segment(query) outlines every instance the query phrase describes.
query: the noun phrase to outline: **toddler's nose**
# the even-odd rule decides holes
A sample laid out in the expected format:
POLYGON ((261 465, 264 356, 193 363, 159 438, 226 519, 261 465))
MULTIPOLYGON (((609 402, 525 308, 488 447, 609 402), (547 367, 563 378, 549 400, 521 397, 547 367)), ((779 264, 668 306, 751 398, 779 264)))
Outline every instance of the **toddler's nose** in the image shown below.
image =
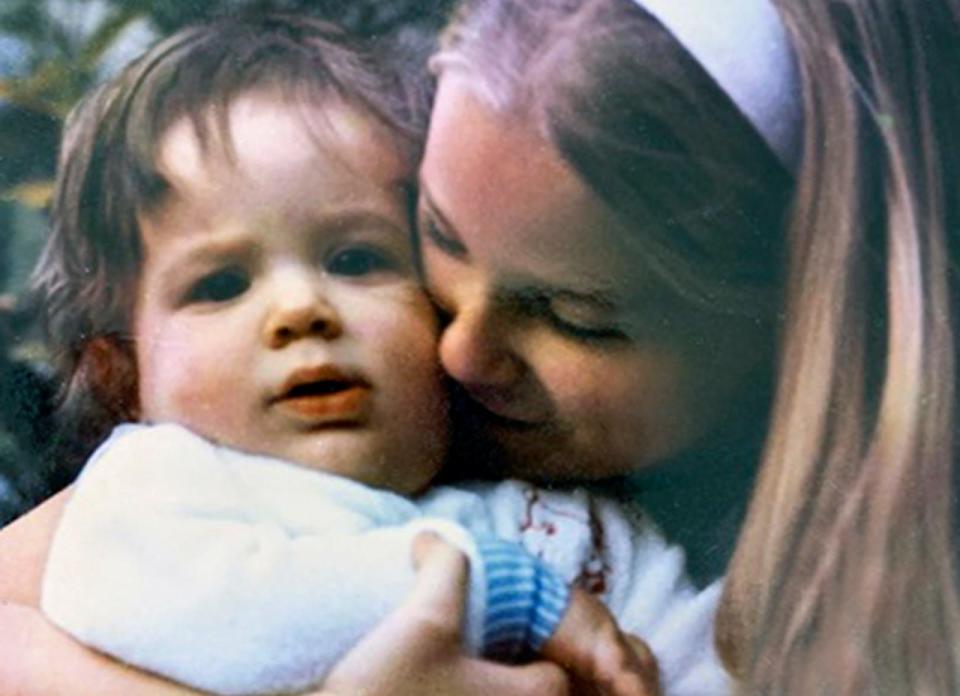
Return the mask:
POLYGON ((335 307, 330 302, 314 285, 309 279, 304 278, 297 281, 283 283, 277 289, 277 298, 264 326, 264 342, 269 348, 276 349, 283 348, 292 342, 305 337, 315 337, 329 340, 340 336, 343 330, 341 318, 335 307))

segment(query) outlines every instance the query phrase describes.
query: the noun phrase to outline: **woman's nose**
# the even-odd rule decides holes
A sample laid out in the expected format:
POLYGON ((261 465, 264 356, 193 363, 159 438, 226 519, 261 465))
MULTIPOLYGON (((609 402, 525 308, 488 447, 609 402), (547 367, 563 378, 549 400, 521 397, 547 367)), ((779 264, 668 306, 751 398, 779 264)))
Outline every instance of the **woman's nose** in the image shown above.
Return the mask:
POLYGON ((522 373, 522 361, 510 346, 508 331, 509 327, 499 322, 484 307, 465 307, 451 313, 450 322, 441 335, 439 349, 441 363, 450 376, 466 387, 507 387, 516 381, 522 373))
POLYGON ((343 331, 342 319, 335 307, 324 294, 317 281, 308 274, 291 272, 273 283, 273 301, 264 325, 263 336, 265 345, 272 349, 280 349, 301 338, 314 337, 330 340, 341 335, 343 331))

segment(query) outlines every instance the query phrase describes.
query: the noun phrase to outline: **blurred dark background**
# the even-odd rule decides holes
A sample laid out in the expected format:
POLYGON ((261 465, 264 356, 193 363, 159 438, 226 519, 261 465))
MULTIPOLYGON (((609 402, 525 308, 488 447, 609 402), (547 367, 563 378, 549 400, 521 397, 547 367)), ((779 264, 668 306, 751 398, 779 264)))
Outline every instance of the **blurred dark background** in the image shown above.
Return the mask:
POLYGON ((223 13, 256 8, 307 12, 335 21, 362 35, 390 38, 400 33, 425 54, 456 0, 4 0, 0 5, 0 527, 69 483, 74 473, 51 454, 53 408, 57 387, 53 379, 24 294, 25 285, 46 233, 46 209, 51 191, 61 123, 72 105, 93 85, 111 75, 162 36, 182 26, 223 13))

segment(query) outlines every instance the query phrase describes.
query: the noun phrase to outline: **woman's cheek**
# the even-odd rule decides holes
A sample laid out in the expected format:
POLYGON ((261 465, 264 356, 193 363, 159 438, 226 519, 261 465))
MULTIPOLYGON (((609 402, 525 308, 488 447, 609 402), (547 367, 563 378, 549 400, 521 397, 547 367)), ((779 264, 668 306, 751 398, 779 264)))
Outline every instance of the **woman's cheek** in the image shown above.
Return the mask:
POLYGON ((546 357, 541 363, 539 379, 550 395, 555 407, 561 410, 585 414, 606 411, 617 407, 634 393, 635 374, 619 360, 604 355, 595 350, 555 343, 554 345, 543 345, 539 351, 546 357))
POLYGON ((692 441, 695 436, 695 425, 688 381, 681 358, 674 352, 655 350, 622 351, 619 355, 591 355, 567 363, 564 369, 557 368, 553 381, 557 386, 554 403, 570 427, 580 430, 580 437, 606 449, 612 459, 624 459, 622 466, 628 468, 667 457, 692 441))

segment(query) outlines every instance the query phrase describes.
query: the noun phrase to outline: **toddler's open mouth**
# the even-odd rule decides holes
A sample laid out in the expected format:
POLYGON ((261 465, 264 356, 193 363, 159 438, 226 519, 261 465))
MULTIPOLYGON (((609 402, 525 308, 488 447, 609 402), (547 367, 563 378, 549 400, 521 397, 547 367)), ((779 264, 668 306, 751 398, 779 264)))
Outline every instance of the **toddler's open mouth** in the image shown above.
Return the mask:
POLYGON ((356 425, 362 423, 369 414, 372 388, 368 381, 359 376, 333 366, 323 366, 295 371, 278 391, 278 395, 271 400, 271 404, 296 417, 316 425, 356 425))
POLYGON ((357 386, 357 383, 344 380, 320 380, 322 381, 309 382, 295 385, 281 398, 286 399, 294 399, 304 397, 329 395, 344 391, 357 386))

